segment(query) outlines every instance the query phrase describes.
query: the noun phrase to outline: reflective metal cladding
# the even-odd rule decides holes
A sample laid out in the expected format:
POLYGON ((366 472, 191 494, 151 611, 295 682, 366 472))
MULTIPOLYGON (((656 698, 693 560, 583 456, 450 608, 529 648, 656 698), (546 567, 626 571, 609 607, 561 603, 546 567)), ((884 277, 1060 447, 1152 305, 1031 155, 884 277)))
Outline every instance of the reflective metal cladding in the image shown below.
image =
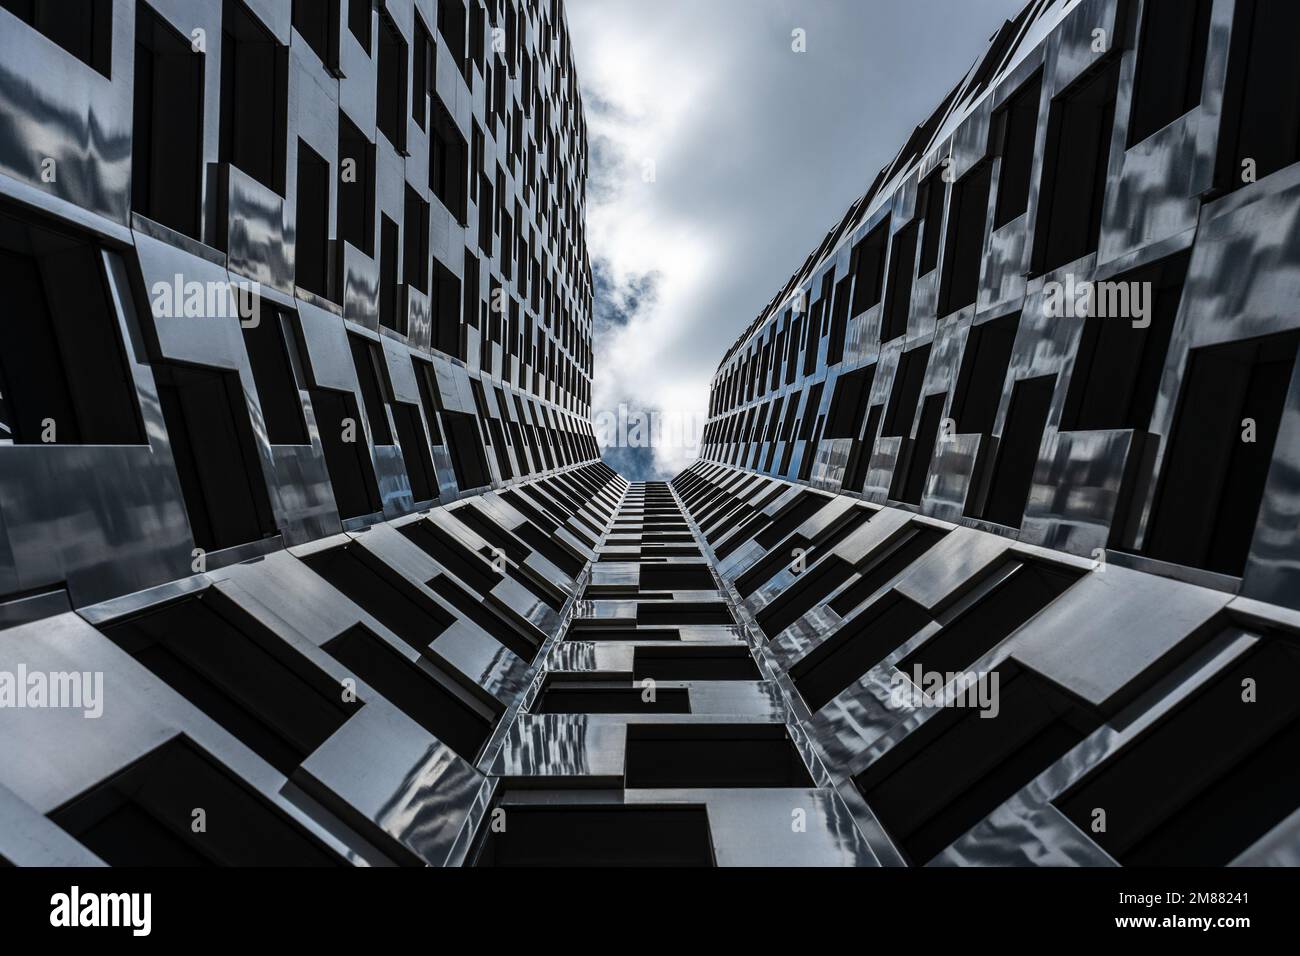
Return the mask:
POLYGON ((673 482, 744 625, 771 663, 790 707, 879 863, 919 865, 1295 864, 1300 843, 1300 784, 1291 765, 1300 716, 1289 681, 1297 674, 1300 548, 1295 519, 1300 327, 1286 285, 1295 267, 1300 148, 1289 91, 1300 85, 1298 8, 1271 0, 1089 0, 1027 4, 724 355, 713 380, 701 461, 673 482))
POLYGON ((1300 862, 1300 586, 1296 528, 1300 326, 1290 310, 1300 198, 1300 115, 1280 91, 1300 88, 1300 8, 1275 0, 1033 0, 992 43, 724 357, 713 382, 702 459, 671 482, 630 482, 601 463, 590 420, 593 288, 583 228, 589 144, 562 3, 557 0, 88 0, 75 30, 38 3, 0 5, 0 495, 0 862, 21 865, 643 865, 848 866, 1250 864, 1300 862))
POLYGON ((11 863, 453 863, 464 859, 500 785, 488 772, 546 646, 558 635, 622 481, 601 465, 589 421, 592 279, 583 231, 588 138, 561 6, 455 0, 170 2, 87 0, 70 22, 67 4, 0 3, 0 278, 8 313, 0 327, 0 738, 0 858, 11 863))

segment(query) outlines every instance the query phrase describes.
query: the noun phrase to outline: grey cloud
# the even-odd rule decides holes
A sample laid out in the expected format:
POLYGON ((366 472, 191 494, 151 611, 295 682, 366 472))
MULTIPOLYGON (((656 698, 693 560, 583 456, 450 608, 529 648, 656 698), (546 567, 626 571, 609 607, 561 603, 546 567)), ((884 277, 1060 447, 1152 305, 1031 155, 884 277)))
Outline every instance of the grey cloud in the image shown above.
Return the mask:
POLYGON ((628 447, 608 447, 602 450, 602 460, 612 468, 631 480, 665 480, 674 476, 663 471, 657 466, 652 449, 647 447, 632 448, 628 447))
POLYGON ((589 136, 590 163, 587 185, 588 202, 592 204, 607 204, 615 202, 622 191, 622 184, 626 182, 628 158, 623 150, 608 136, 594 133, 589 136))
POLYGON ((657 286, 661 276, 655 271, 623 277, 614 277, 606 259, 593 258, 594 314, 594 326, 597 335, 614 328, 625 327, 645 307, 655 302, 657 286))
MULTIPOLYGON (((655 144, 656 180, 651 189, 618 189, 617 177, 626 179, 628 158, 616 143, 592 145, 592 208, 602 203, 616 216, 624 204, 652 205, 653 221, 666 238, 685 233, 707 236, 714 247, 713 268, 691 303, 674 303, 675 328, 660 335, 659 361, 680 377, 707 382, 722 354, 892 157, 918 121, 929 113, 984 49, 990 36, 1023 5, 1024 0, 801 0, 567 0, 583 102, 618 126, 672 98, 673 91, 693 91, 655 144), (790 32, 797 27, 807 31, 807 53, 793 53, 790 32), (621 56, 625 48, 651 49, 634 67, 621 56), (602 76, 593 68, 603 55, 614 66, 602 76), (638 104, 620 105, 631 93, 640 97, 638 104)), ((625 312, 611 310, 596 335, 618 335, 625 312)), ((598 359, 596 375, 620 376, 598 359)), ((597 263, 608 253, 593 242, 591 253, 597 263)))

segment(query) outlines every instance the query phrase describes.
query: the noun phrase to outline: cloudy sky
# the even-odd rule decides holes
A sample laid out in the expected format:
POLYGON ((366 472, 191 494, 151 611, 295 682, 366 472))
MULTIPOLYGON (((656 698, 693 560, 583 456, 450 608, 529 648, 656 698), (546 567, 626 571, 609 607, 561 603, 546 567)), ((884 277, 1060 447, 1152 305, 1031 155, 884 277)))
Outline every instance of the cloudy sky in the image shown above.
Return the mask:
POLYGON ((658 414, 664 440, 651 449, 606 448, 605 460, 631 478, 672 477, 695 457, 685 440, 703 424, 710 379, 725 349, 750 322, 985 47, 993 32, 1024 5, 1024 0, 566 0, 567 13, 589 130, 592 169, 588 184, 587 235, 596 284, 594 415, 599 426, 628 406, 631 440, 638 440, 638 413, 658 414), (806 51, 795 52, 794 30, 802 30, 806 51))

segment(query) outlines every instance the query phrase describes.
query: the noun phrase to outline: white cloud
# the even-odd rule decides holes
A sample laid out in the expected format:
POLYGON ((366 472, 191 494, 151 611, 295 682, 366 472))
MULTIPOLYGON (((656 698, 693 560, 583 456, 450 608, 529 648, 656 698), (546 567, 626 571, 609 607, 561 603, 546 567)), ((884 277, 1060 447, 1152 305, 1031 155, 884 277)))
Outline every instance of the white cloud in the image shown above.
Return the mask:
MULTIPOLYGON (((595 414, 620 406, 704 418, 710 380, 723 353, 953 83, 960 77, 1005 17, 1015 13, 1021 0, 617 0, 568 0, 566 7, 589 132, 593 166, 588 190, 587 239, 599 292, 593 406, 595 414), (791 51, 791 29, 807 31, 807 53, 791 51)), ((657 446, 652 459, 657 476, 671 476, 693 460, 691 448, 657 446)))
MULTIPOLYGON (((637 409, 696 414, 707 405, 708 372, 694 363, 688 366, 677 361, 696 317, 693 303, 701 297, 716 267, 723 235, 687 211, 661 201, 663 191, 673 189, 674 178, 690 173, 682 162, 682 145, 695 142, 706 114, 697 107, 722 97, 727 64, 715 56, 702 64, 686 46, 672 39, 681 17, 664 16, 648 30, 645 19, 621 20, 602 4, 574 4, 569 13, 578 44, 587 38, 579 68, 593 153, 606 167, 592 173, 600 187, 589 194, 587 217, 588 246, 621 312, 642 277, 653 276, 653 295, 641 298, 625 323, 604 326, 596 344, 593 406, 597 411, 615 409, 622 403, 637 409)), ((656 445, 654 465, 659 474, 672 475, 693 461, 693 448, 656 445)))

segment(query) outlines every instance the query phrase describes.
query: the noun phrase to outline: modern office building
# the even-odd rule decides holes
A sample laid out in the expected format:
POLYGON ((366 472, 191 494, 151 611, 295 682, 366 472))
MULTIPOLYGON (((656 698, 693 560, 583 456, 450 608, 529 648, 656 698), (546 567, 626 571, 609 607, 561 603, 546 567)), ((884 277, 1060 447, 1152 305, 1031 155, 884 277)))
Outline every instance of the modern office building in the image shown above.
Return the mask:
POLYGON ((583 226, 589 147, 562 2, 539 0, 0 0, 0 798, 0 861, 20 865, 878 865, 1300 862, 1300 627, 1299 386, 1292 383, 1300 318, 1290 319, 1300 206, 1300 14, 1285 0, 1034 0, 992 44, 726 355, 715 378, 702 460, 671 482, 630 482, 601 463, 590 422, 593 288, 583 226))
POLYGON ((599 461, 590 421, 592 280, 583 227, 588 156, 585 121, 561 4, 470 0, 2 0, 0 13, 0 703, 0 856, 12 862, 445 862, 460 859, 498 788, 489 772, 544 644, 555 636, 621 484, 599 461))
POLYGON ((1281 0, 1085 0, 1030 3, 995 36, 985 56, 960 80, 729 350, 714 376, 703 460, 673 482, 741 619, 769 662, 794 715, 880 863, 1006 865, 1300 863, 1300 698, 1289 683, 1300 674, 1300 380, 1294 373, 1300 328, 1293 285, 1300 244, 1299 5, 1281 0))

